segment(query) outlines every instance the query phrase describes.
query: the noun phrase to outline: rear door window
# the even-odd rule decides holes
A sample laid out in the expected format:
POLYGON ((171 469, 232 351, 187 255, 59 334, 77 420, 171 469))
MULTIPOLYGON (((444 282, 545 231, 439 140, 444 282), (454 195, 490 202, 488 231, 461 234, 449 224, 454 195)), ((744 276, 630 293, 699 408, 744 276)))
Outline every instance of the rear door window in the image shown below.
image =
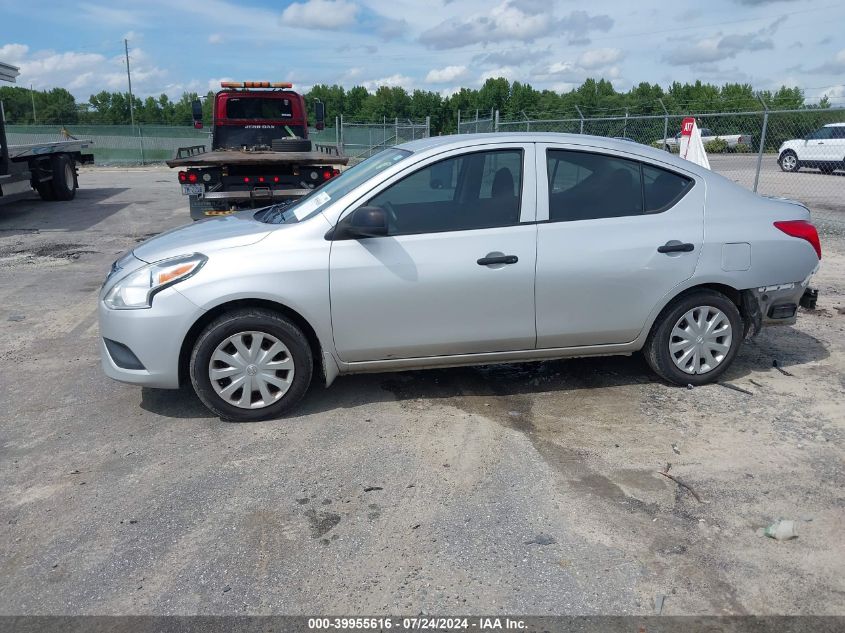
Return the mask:
POLYGON ((632 160, 596 153, 562 150, 549 150, 547 154, 547 164, 549 183, 549 220, 555 222, 585 220, 639 215, 665 211, 679 201, 693 185, 693 179, 664 169, 632 160))
POLYGON ((643 214, 642 186, 639 163, 617 157, 594 153, 560 150, 548 150, 547 163, 549 182, 549 220, 554 221, 574 221, 643 214))

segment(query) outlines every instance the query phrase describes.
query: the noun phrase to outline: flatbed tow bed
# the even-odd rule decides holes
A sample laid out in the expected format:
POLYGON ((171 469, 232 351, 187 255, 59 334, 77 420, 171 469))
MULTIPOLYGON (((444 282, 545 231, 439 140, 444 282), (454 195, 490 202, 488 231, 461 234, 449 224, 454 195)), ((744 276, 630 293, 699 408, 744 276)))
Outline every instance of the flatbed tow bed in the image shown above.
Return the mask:
POLYGON ((193 155, 189 157, 177 158, 166 161, 167 165, 172 168, 180 167, 184 168, 195 167, 218 167, 228 165, 259 166, 270 164, 277 164, 288 163, 304 165, 348 165, 349 157, 342 155, 334 155, 323 151, 297 152, 249 151, 218 150, 193 155))
MULTIPOLYGON (((0 102, 0 202, 8 202, 31 195, 34 190, 38 192, 42 199, 66 201, 74 198, 78 183, 76 164, 93 163, 95 157, 89 152, 85 152, 93 143, 89 140, 74 139, 44 143, 17 145, 9 145, 6 133, 5 115, 2 102, 0 102)), ((14 83, 19 71, 17 67, 0 62, 0 79, 14 83)))
MULTIPOLYGON (((326 167, 341 167, 348 164, 349 157, 328 151, 292 152, 221 150, 216 150, 165 161, 169 167, 190 170, 197 170, 205 168, 220 168, 225 175, 246 168, 259 172, 276 170, 281 166, 293 166, 297 169, 312 167, 322 170, 326 167)), ((262 182, 254 183, 250 187, 238 190, 230 186, 223 190, 207 189, 200 195, 190 195, 192 217, 196 219, 229 214, 232 208, 252 207, 268 205, 283 200, 302 197, 312 191, 313 187, 295 187, 275 188, 270 186, 269 177, 267 185, 263 187, 262 182)))

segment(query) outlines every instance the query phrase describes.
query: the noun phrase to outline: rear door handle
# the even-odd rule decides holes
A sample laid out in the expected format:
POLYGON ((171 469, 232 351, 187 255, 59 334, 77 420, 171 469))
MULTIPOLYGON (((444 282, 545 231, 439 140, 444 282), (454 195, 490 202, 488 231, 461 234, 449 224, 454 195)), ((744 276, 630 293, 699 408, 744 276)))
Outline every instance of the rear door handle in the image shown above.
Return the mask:
POLYGON ((498 256, 489 256, 483 257, 477 260, 477 264, 483 266, 499 264, 514 264, 518 262, 518 257, 515 255, 500 255, 498 256))
POLYGON ((657 250, 660 253, 692 252, 695 246, 691 243, 685 243, 675 240, 670 240, 665 244, 658 247, 657 250))

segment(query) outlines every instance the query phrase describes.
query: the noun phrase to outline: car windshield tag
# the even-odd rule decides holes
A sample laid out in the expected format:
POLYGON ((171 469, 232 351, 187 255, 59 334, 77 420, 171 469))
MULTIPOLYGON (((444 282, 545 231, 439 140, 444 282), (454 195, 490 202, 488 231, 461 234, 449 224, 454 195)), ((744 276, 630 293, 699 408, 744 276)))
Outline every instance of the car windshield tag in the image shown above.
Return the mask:
POLYGON ((293 208, 294 216, 300 221, 302 220, 316 209, 326 203, 331 199, 329 194, 325 192, 320 192, 318 194, 293 208))

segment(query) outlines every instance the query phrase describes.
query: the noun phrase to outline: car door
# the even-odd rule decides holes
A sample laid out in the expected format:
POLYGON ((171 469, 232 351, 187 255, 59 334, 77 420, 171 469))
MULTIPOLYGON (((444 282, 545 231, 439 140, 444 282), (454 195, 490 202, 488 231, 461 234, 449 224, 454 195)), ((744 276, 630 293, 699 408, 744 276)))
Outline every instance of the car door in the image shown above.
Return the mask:
POLYGON ((693 274, 703 241, 704 184, 679 170, 641 163, 625 153, 537 144, 538 195, 538 239, 536 297, 538 348, 549 348, 626 343, 636 339, 652 310, 670 290, 693 274))
POLYGON ((350 362, 529 349, 535 346, 534 299, 534 275, 536 256, 536 190, 533 143, 506 143, 447 152, 414 165, 352 204, 340 218, 341 223, 359 206, 379 206, 387 210, 390 221, 387 236, 332 241, 330 257, 330 291, 333 335, 337 354, 342 361, 350 362))
POLYGON ((811 163, 839 160, 833 156, 835 152, 833 133, 833 128, 825 126, 820 128, 810 135, 806 142, 805 149, 805 157, 799 157, 800 160, 811 163))

